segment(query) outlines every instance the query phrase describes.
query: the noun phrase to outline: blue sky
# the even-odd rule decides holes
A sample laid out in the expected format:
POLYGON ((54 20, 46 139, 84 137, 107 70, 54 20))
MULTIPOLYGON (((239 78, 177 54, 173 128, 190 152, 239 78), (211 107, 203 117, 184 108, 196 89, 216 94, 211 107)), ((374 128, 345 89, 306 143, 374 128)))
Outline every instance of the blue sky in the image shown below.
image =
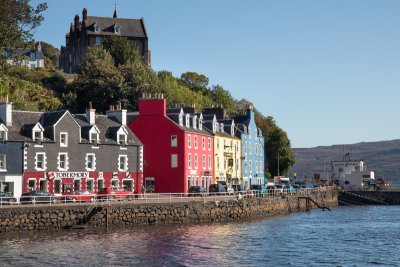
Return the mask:
MULTIPOLYGON (((366 141, 400 139, 400 125, 398 117, 400 113, 400 74, 400 1, 339 0, 333 1, 308 0, 298 1, 278 0, 274 1, 262 0, 119 0, 117 4, 119 18, 144 18, 150 38, 149 45, 152 52, 152 66, 154 70, 170 70, 176 77, 187 71, 195 71, 210 77, 210 83, 223 85, 237 99, 245 98, 252 102, 264 115, 273 116, 279 125, 287 132, 293 147, 312 147, 321 145, 348 144, 366 141)), ((42 40, 50 43, 58 48, 65 43, 65 36, 76 13, 80 15, 85 6, 89 16, 113 16, 114 1, 102 0, 73 0, 69 1, 47 0, 49 7, 45 14, 45 21, 35 34, 36 40, 42 40)), ((32 0, 33 5, 42 1, 32 0)))

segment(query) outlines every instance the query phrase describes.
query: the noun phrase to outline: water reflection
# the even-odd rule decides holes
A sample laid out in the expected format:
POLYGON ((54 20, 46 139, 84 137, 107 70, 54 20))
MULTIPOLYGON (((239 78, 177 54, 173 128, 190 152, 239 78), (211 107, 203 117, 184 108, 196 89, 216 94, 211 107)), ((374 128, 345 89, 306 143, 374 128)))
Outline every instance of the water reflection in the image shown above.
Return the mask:
POLYGON ((17 233, 1 235, 0 244, 0 261, 2 266, 69 266, 73 265, 82 266, 273 266, 281 265, 308 266, 356 265, 363 266, 378 264, 388 266, 400 262, 398 250, 400 237, 399 228, 399 207, 383 207, 338 208, 331 212, 314 211, 310 213, 301 213, 265 219, 239 222, 192 225, 153 226, 113 229, 108 232, 102 229, 94 230, 87 229, 51 232, 17 233))

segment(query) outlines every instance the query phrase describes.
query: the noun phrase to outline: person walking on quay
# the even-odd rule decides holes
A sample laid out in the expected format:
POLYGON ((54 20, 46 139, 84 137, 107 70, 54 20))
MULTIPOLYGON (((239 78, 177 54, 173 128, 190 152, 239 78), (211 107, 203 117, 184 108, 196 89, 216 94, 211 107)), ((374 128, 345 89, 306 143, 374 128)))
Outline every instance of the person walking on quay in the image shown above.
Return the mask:
POLYGON ((145 198, 146 190, 145 186, 143 184, 141 189, 142 197, 145 198))

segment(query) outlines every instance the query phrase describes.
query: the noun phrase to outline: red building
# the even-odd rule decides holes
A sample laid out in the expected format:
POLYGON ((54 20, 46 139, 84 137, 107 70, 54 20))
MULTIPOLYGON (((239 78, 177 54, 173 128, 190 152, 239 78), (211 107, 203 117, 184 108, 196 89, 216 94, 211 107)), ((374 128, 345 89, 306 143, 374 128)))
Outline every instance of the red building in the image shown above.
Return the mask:
POLYGON ((150 99, 139 99, 139 112, 128 114, 128 126, 141 141, 144 146, 144 181, 147 191, 161 193, 172 193, 179 192, 186 193, 189 187, 195 185, 200 185, 206 188, 214 182, 213 171, 213 158, 214 148, 212 135, 203 127, 203 118, 201 113, 195 113, 193 107, 166 109, 166 99, 162 98, 150 99))

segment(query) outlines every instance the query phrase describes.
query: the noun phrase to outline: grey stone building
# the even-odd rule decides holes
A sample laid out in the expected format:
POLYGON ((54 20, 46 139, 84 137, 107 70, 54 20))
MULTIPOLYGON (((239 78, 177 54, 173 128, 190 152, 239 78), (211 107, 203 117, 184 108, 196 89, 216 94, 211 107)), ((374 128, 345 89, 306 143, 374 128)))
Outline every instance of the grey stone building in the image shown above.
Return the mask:
POLYGON ((137 48, 145 63, 149 66, 151 65, 151 58, 150 51, 148 48, 148 37, 143 18, 139 19, 132 19, 118 18, 117 12, 116 8, 113 17, 106 17, 88 16, 87 8, 84 8, 82 12, 82 22, 77 14, 75 17, 73 22, 70 26, 70 31, 66 35, 66 45, 61 47, 60 62, 60 69, 63 69, 67 73, 76 73, 86 54, 89 46, 97 45, 101 45, 104 37, 111 36, 118 36, 125 37, 133 43, 137 48))
POLYGON ((143 145, 126 125, 126 111, 119 106, 111 108, 106 115, 96 115, 94 109, 88 108, 86 114, 72 114, 67 110, 63 110, 51 112, 33 112, 12 110, 12 103, 3 100, 0 104, 0 137, 2 141, 0 145, 0 181, 3 185, 3 189, 18 197, 24 192, 32 190, 41 190, 56 194, 69 193, 82 190, 88 190, 96 193, 100 188, 113 186, 126 188, 132 192, 140 192, 143 178, 143 145))

